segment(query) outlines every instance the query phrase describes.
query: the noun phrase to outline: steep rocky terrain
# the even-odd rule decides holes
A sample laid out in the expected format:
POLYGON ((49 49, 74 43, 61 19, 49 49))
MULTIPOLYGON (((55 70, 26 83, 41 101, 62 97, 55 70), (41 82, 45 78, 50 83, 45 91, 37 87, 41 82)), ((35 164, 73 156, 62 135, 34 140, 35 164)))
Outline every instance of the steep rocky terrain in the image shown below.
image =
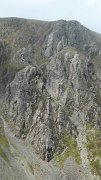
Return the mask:
MULTIPOLYGON (((48 22, 33 20, 29 20, 14 18, 4 18, 0 20, 0 105, 1 103, 0 110, 1 117, 0 126, 0 133, 3 133, 0 140, 0 169, 7 169, 8 179, 28 179, 43 180, 47 179, 74 180, 101 180, 101 67, 101 35, 89 30, 76 21, 67 21, 61 20, 54 22, 48 22), (10 164, 7 164, 9 160, 10 164)), ((4 176, 3 170, 0 171, 1 179, 7 179, 6 175, 4 176)))

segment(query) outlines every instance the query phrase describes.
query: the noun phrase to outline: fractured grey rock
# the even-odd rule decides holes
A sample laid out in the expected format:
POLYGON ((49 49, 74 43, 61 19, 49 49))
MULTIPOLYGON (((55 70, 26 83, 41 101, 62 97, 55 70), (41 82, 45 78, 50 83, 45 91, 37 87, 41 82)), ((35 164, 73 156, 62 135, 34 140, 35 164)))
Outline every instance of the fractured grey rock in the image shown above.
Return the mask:
MULTIPOLYGON (((100 114, 101 108, 101 84, 100 86, 101 76, 100 62, 101 56, 101 36, 89 30, 76 21, 66 21, 62 20, 54 22, 31 21, 22 19, 11 19, 0 20, 0 34, 3 39, 0 43, 0 66, 1 70, 0 85, 0 98, 5 98, 4 102, 6 105, 7 111, 7 116, 10 122, 9 123, 14 125, 14 131, 16 136, 23 139, 27 143, 32 146, 35 151, 39 154, 42 159, 48 161, 48 162, 54 158, 59 142, 63 135, 68 134, 68 136, 75 139, 80 150, 81 161, 82 159, 81 165, 84 171, 87 175, 85 179, 89 177, 93 180, 87 149, 84 144, 87 142, 86 135, 86 131, 85 127, 87 123, 92 123, 95 128, 100 130, 101 126, 100 114), (1 29, 5 26, 5 30, 1 29)), ((77 177, 75 163, 70 158, 69 165, 73 163, 73 173, 68 172, 66 179, 76 179, 82 179, 82 173, 80 173, 80 178, 77 177)), ((63 143, 63 153, 66 148, 63 143)), ((78 167, 77 171, 79 171, 78 167)))

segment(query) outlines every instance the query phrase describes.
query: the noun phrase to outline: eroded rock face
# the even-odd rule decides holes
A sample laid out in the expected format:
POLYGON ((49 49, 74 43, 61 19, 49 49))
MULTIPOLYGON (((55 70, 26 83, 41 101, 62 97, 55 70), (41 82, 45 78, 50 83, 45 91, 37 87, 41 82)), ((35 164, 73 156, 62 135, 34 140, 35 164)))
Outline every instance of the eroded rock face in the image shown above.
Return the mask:
POLYGON ((95 81, 95 74, 94 67, 91 61, 85 57, 85 56, 81 58, 79 54, 78 55, 76 51, 72 56, 68 50, 62 54, 60 54, 55 57, 46 65, 43 72, 47 75, 43 79, 43 73, 41 68, 39 69, 36 67, 30 65, 25 68, 17 73, 13 81, 8 85, 7 90, 7 97, 6 101, 8 102, 9 114, 12 119, 15 123, 20 129, 19 136, 26 135, 26 140, 30 142, 40 154, 43 159, 48 161, 52 158, 56 148, 59 137, 66 131, 73 137, 77 137, 79 132, 78 127, 81 121, 86 122, 88 117, 85 113, 88 113, 87 105, 90 109, 90 106, 95 103, 94 99, 94 95, 92 91, 92 88, 94 92, 96 82, 95 81), (84 114, 85 118, 80 117, 81 111, 84 114))
MULTIPOLYGON (((101 128, 100 114, 101 108, 101 93, 100 80, 101 82, 100 70, 95 61, 100 62, 101 54, 101 36, 93 32, 82 26, 79 22, 73 21, 67 22, 63 20, 56 22, 33 22, 33 23, 19 19, 18 27, 14 26, 15 31, 11 33, 11 29, 7 27, 9 34, 8 39, 6 33, 2 34, 2 35, 10 50, 9 53, 9 63, 7 67, 6 66, 7 72, 5 72, 5 67, 4 69, 5 74, 10 76, 6 82, 6 88, 4 87, 6 93, 5 97, 6 107, 9 111, 8 116, 15 126, 14 127, 15 133, 17 137, 24 138, 26 142, 32 145, 33 147, 43 160, 50 161, 56 153, 60 138, 66 133, 71 137, 75 138, 80 151, 80 156, 82 160, 82 165, 86 174, 87 174, 86 179, 93 179, 92 175, 86 147, 85 148, 86 138, 86 124, 91 123, 97 129, 101 128), (10 66, 13 71, 13 76, 10 70, 8 70, 10 66), (29 23, 28 29, 25 28, 29 23), (19 39, 24 36, 23 40, 19 39), (24 21, 21 25, 20 21, 24 21), (84 152, 85 157, 82 156, 84 152)), ((3 61, 2 54, 2 47, 1 50, 1 62, 3 61)), ((63 144, 62 152, 66 148, 63 144)), ((10 20, 10 26, 12 26, 12 24, 10 20)))
POLYGON ((69 21, 67 22, 63 20, 61 20, 52 26, 54 27, 52 32, 46 37, 45 42, 45 55, 49 57, 60 51, 66 47, 71 46, 78 48, 79 48, 86 51, 90 56, 93 56, 97 54, 99 50, 99 47, 101 47, 101 44, 99 45, 95 43, 97 36, 95 39, 93 32, 88 31, 88 29, 82 26, 79 22, 75 21, 69 21))

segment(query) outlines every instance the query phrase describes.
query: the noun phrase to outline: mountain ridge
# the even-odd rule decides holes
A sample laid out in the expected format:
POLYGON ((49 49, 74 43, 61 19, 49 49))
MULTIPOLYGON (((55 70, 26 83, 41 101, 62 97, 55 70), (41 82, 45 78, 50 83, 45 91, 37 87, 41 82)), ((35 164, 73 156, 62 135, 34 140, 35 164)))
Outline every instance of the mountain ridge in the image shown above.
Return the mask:
MULTIPOLYGON (((61 178, 60 178, 57 170, 57 176, 62 180, 63 178, 66 180, 72 179, 79 180, 92 180, 96 179, 100 180, 101 176, 100 152, 101 142, 100 144, 101 124, 100 116, 101 108, 101 67, 101 36, 83 26, 77 21, 68 21, 62 20, 51 22, 13 18, 0 19, 0 85, 1 115, 9 126, 10 129, 17 138, 21 139, 32 148, 35 153, 39 155, 42 160, 46 161, 50 164, 52 162, 54 168, 54 162, 61 173, 61 178)), ((43 180, 48 177, 44 176, 43 180)), ((30 167, 32 170, 32 163, 30 167)), ((32 176, 34 178, 33 173, 32 176)))

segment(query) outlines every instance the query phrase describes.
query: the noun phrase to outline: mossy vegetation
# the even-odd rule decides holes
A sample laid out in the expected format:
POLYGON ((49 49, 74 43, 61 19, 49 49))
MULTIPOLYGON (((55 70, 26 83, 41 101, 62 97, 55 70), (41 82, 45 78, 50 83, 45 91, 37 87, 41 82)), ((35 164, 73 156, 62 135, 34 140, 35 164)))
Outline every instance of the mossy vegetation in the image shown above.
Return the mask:
POLYGON ((87 125, 87 148, 89 155, 89 159, 92 170, 95 175, 99 175, 101 178, 101 130, 95 129, 94 130, 94 126, 92 129, 92 125, 88 124, 87 125))
POLYGON ((86 126, 86 130, 88 130, 88 131, 92 129, 93 128, 93 124, 91 123, 87 123, 86 126))
MULTIPOLYGON (((16 73, 20 70, 26 67, 26 64, 22 63, 23 62, 19 63, 21 62, 16 62, 14 63, 10 62, 10 58, 9 56, 7 60, 5 57, 6 60, 5 61, 0 68, 0 77, 2 77, 1 80, 2 78, 2 82, 1 86, 2 88, 2 84, 5 88, 6 86, 8 82, 8 78, 10 80, 13 80, 15 76, 16 73)), ((4 90, 6 89, 4 88, 4 90)))
POLYGON ((5 38, 5 42, 8 44, 11 44, 14 39, 17 38, 18 34, 19 36, 20 30, 18 30, 14 32, 5 38))
POLYGON ((26 67, 27 64, 20 62, 11 63, 9 59, 3 64, 3 67, 5 70, 6 68, 9 73, 12 73, 12 75, 16 73, 18 71, 26 67))
POLYGON ((74 157, 75 160, 77 164, 80 164, 81 162, 79 148, 78 148, 76 140, 68 135, 66 132, 60 139, 57 147, 55 156, 55 160, 57 164, 60 169, 64 167, 63 166, 67 158, 71 156, 74 157))
POLYGON ((38 46, 34 47, 33 46, 35 53, 36 65, 39 66, 43 66, 41 65, 46 64, 50 62, 50 60, 46 57, 45 56, 41 50, 41 47, 36 47, 38 46))
POLYGON ((78 53, 80 57, 81 61, 83 57, 84 59, 85 55, 84 53, 81 49, 73 47, 69 47, 68 49, 67 47, 68 52, 72 54, 73 55, 75 55, 75 53, 78 53))
POLYGON ((82 60, 85 58, 85 54, 81 49, 73 47, 69 47, 67 48, 67 47, 62 50, 62 52, 61 50, 59 54, 61 57, 62 59, 64 57, 64 53, 69 53, 71 56, 72 57, 76 54, 78 53, 80 57, 81 61, 82 60))
POLYGON ((34 168, 32 163, 31 161, 28 165, 29 169, 29 170, 33 175, 34 173, 34 168))
POLYGON ((8 156, 11 156, 12 158, 13 155, 10 150, 9 143, 5 135, 3 124, 2 120, 0 123, 0 155, 5 161, 9 162, 8 156))
POLYGON ((4 134, 3 136, 3 128, 0 128, 0 156, 5 160, 8 162, 9 162, 7 155, 4 150, 5 149, 7 149, 8 152, 10 152, 9 148, 9 144, 5 136, 4 134))
POLYGON ((5 161, 9 162, 8 158, 2 147, 0 145, 0 155, 5 161))

